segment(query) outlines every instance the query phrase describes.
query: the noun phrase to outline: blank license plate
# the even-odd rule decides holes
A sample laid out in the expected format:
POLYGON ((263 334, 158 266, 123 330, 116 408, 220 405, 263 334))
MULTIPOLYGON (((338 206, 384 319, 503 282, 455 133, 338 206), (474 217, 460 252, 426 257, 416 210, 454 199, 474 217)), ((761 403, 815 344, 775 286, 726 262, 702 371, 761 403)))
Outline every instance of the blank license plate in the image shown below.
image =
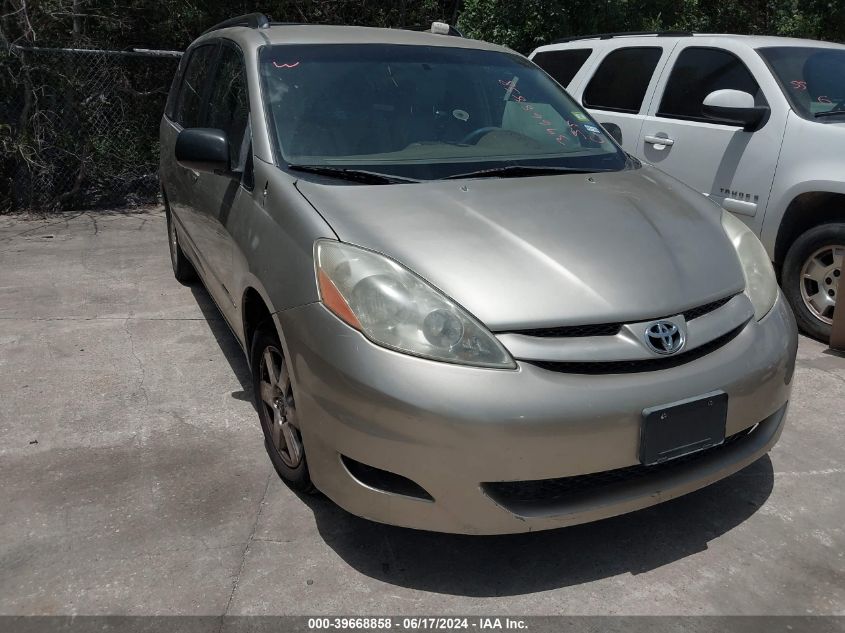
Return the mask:
POLYGON ((646 465, 653 465, 721 444, 725 438, 728 396, 725 392, 717 391, 702 396, 666 405, 644 409, 640 440, 640 461, 646 465))

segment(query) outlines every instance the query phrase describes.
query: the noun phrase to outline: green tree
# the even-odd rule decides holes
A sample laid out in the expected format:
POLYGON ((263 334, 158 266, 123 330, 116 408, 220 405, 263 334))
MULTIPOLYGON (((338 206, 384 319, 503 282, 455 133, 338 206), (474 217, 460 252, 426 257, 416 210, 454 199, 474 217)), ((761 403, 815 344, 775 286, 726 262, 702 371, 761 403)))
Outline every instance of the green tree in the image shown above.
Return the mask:
POLYGON ((562 37, 597 33, 648 30, 688 30, 701 32, 780 35, 837 41, 845 41, 845 0, 607 0, 603 2, 579 0, 526 0, 520 3, 509 0, 464 0, 459 24, 467 35, 503 44, 524 53, 562 37))

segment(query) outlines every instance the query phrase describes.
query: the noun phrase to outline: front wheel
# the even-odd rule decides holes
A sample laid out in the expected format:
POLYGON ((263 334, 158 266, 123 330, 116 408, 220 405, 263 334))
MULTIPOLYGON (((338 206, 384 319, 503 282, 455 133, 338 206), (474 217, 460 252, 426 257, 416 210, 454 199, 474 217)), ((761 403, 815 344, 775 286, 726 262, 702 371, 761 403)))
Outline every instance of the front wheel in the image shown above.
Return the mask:
POLYGON ((300 421, 297 411, 288 366, 277 335, 268 327, 256 331, 251 350, 251 361, 255 403, 265 438, 265 447, 278 474, 291 488, 299 492, 312 493, 316 491, 311 481, 300 430, 300 421))
POLYGON ((179 242, 175 221, 170 210, 167 207, 165 211, 166 214, 168 237, 170 255, 174 276, 179 282, 186 285, 192 282, 196 279, 196 273, 193 266, 184 253, 179 242))
POLYGON ((845 267, 845 223, 831 223, 815 227, 802 234, 791 246, 784 261, 782 273, 783 290, 794 311, 800 329, 805 333, 824 342, 829 341, 841 276, 845 267))

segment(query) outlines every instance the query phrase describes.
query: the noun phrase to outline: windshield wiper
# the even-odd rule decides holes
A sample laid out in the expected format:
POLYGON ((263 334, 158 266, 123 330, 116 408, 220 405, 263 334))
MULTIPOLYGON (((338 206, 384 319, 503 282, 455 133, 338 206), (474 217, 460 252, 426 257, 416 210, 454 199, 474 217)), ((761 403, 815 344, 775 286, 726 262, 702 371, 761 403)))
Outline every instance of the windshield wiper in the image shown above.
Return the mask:
POLYGON ((541 175, 584 173, 592 173, 606 171, 601 169, 595 169, 564 167, 546 166, 511 165, 501 167, 484 169, 452 175, 444 177, 444 179, 482 178, 487 177, 496 178, 521 177, 541 175))
POLYGON ((418 183, 418 180, 363 170, 320 165, 309 165, 289 164, 288 169, 295 171, 318 174, 366 184, 386 184, 409 183, 418 183))
POLYGON ((815 113, 814 117, 817 118, 838 115, 845 115, 845 109, 835 109, 837 110, 832 110, 815 113))

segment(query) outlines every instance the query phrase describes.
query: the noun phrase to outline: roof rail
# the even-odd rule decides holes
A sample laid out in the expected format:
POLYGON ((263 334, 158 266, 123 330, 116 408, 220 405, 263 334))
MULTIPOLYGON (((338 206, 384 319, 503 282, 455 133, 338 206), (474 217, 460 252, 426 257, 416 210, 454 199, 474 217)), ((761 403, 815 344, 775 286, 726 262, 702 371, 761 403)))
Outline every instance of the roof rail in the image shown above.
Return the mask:
POLYGON ((270 21, 266 15, 256 12, 235 17, 225 20, 204 31, 202 34, 203 35, 216 30, 230 27, 241 26, 256 29, 261 29, 266 28, 270 25, 270 21))
POLYGON ((643 31, 621 32, 604 33, 578 36, 574 36, 557 39, 551 43, 556 44, 588 39, 610 39, 615 37, 653 35, 660 37, 681 37, 692 36, 694 33, 690 31, 683 31, 679 30, 673 31, 643 31))

